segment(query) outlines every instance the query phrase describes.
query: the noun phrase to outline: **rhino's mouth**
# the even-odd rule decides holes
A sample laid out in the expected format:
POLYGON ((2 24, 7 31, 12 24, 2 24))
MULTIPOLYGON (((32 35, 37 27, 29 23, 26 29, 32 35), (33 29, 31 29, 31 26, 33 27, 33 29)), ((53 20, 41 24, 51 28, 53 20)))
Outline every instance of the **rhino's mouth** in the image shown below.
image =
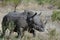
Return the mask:
POLYGON ((40 30, 40 32, 44 32, 44 28, 40 28, 39 32, 40 30))
POLYGON ((38 25, 34 25, 34 29, 35 29, 40 32, 44 32, 44 28, 42 28, 42 27, 38 25))
POLYGON ((36 30, 40 32, 44 32, 44 28, 36 28, 36 30))

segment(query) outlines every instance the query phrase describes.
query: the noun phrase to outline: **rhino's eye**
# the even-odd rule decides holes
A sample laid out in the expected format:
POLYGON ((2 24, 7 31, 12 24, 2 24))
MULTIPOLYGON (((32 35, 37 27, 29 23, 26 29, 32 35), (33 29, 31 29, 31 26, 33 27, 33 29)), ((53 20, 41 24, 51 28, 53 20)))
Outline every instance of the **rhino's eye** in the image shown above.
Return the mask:
POLYGON ((42 28, 44 28, 42 24, 41 27, 42 28))
POLYGON ((33 18, 30 18, 30 22, 32 19, 33 18))
POLYGON ((36 29, 39 30, 38 26, 36 29))

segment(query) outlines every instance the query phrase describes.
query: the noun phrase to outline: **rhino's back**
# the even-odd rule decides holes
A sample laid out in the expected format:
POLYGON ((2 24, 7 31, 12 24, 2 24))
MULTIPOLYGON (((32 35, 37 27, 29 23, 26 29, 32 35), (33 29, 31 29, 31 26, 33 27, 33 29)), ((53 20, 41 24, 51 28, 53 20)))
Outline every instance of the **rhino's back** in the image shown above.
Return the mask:
POLYGON ((20 18, 23 18, 23 16, 26 20, 26 15, 22 12, 23 13, 17 12, 9 12, 7 15, 7 16, 9 19, 10 20, 16 20, 20 18))

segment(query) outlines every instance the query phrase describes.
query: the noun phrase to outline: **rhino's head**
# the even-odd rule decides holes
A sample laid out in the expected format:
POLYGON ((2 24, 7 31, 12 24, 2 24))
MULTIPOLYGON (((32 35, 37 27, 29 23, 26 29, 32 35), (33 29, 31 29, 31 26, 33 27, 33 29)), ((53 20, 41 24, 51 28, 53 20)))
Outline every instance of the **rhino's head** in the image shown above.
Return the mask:
POLYGON ((39 14, 34 13, 37 15, 34 16, 33 14, 33 18, 32 16, 34 23, 34 29, 39 30, 37 31, 43 32, 45 29, 44 30, 45 26, 46 22, 47 24, 47 20, 44 24, 42 21, 40 17, 41 13, 39 14))

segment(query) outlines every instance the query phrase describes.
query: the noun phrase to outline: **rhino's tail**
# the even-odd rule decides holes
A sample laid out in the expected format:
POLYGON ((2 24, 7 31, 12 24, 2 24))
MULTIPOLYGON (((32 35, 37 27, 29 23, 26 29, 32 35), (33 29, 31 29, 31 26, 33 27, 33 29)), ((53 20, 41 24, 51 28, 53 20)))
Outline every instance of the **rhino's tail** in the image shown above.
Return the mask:
POLYGON ((4 16, 2 22, 2 26, 7 26, 7 16, 4 16))

